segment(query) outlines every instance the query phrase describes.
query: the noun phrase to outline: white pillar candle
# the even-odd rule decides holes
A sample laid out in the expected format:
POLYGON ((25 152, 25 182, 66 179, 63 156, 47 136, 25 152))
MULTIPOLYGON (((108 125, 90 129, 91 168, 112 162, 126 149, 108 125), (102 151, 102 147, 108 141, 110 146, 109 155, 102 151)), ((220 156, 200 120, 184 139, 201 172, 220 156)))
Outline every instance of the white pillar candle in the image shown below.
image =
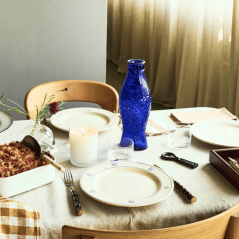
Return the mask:
POLYGON ((69 134, 70 143, 70 147, 71 163, 76 166, 81 167, 87 167, 92 165, 93 161, 97 158, 98 136, 98 132, 95 128, 88 126, 75 126, 70 129, 69 134))

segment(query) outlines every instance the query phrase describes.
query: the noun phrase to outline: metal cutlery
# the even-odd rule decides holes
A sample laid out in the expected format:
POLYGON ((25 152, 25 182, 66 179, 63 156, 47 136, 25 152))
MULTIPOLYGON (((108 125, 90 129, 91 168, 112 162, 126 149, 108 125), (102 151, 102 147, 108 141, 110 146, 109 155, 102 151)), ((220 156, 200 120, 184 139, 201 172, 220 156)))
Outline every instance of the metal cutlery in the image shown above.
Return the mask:
POLYGON ((239 172, 239 162, 234 159, 230 157, 228 157, 230 166, 235 170, 238 172, 239 172))
POLYGON ((179 125, 186 126, 191 125, 193 123, 183 122, 174 122, 179 125))
POLYGON ((47 162, 53 166, 57 169, 62 172, 64 172, 65 169, 64 168, 49 157, 45 155, 41 152, 41 148, 38 142, 32 136, 28 135, 26 136, 25 136, 21 142, 23 144, 27 146, 31 149, 36 152, 36 156, 40 156, 47 162))
POLYGON ((76 211, 77 215, 80 216, 84 213, 83 212, 81 205, 78 203, 80 203, 77 195, 75 190, 73 186, 74 184, 73 178, 70 168, 66 168, 64 174, 64 179, 65 185, 70 187, 70 192, 71 190, 72 197, 76 211))
MULTIPOLYGON (((176 181, 171 177, 174 183, 175 188, 177 188, 181 193, 186 198, 188 202, 195 203, 197 200, 198 199, 194 196, 186 189, 178 182, 176 181)), ((164 170, 157 165, 154 164, 154 166, 159 168, 163 170, 164 172, 164 170)))

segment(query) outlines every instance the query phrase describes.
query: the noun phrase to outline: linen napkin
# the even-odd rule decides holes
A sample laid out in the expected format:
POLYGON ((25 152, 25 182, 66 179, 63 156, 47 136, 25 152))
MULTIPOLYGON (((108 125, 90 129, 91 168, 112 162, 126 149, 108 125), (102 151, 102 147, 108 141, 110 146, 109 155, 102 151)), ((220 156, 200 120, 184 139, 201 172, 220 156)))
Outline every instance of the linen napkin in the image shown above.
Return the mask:
POLYGON ((151 113, 148 120, 146 128, 146 136, 155 136, 163 134, 167 132, 168 131, 167 128, 168 128, 167 124, 162 121, 156 117, 156 116, 151 113))
POLYGON ((40 239, 41 235, 40 220, 40 213, 36 208, 26 205, 22 203, 8 198, 0 197, 0 238, 3 239, 19 238, 24 239, 40 239))
POLYGON ((171 113, 171 117, 172 117, 174 121, 178 121, 179 122, 192 124, 203 120, 216 119, 226 119, 233 120, 238 119, 235 115, 231 114, 226 108, 219 108, 221 109, 216 109, 205 111, 186 112, 177 112, 171 113))
MULTIPOLYGON (((167 124, 160 120, 154 115, 151 113, 148 120, 146 127, 146 136, 155 136, 163 134, 167 132, 167 124)), ((121 117, 119 113, 117 113, 117 114, 119 118, 119 123, 121 128, 122 128, 122 124, 121 117)))

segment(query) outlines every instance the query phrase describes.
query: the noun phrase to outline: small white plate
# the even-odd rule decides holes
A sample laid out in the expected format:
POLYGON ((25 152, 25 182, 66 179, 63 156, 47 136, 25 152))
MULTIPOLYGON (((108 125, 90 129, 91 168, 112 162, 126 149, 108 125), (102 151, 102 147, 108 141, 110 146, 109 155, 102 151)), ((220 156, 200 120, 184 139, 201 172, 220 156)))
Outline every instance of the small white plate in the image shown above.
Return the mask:
POLYGON ((210 144, 227 147, 239 147, 239 121, 220 119, 216 120, 207 120, 198 122, 193 125, 191 129, 192 131, 193 136, 202 141, 210 144))
POLYGON ((101 202, 112 205, 126 207, 138 207, 153 204, 163 200, 171 194, 174 188, 174 184, 170 176, 160 169, 153 166, 141 163, 122 161, 117 162, 107 163, 94 166, 85 172, 82 176, 80 182, 80 186, 85 193, 94 199, 101 202))
POLYGON ((7 129, 12 125, 13 121, 13 120, 12 116, 8 113, 4 111, 1 111, 0 109, 0 133, 7 129))
POLYGON ((119 120, 118 116, 115 114, 109 111, 101 109, 95 108, 90 108, 80 107, 82 108, 65 109, 67 110, 60 111, 54 115, 50 118, 51 124, 57 128, 65 131, 69 131, 69 128, 70 124, 74 123, 78 123, 82 125, 88 126, 92 126, 98 130, 98 132, 104 131, 112 128, 118 124, 119 120))

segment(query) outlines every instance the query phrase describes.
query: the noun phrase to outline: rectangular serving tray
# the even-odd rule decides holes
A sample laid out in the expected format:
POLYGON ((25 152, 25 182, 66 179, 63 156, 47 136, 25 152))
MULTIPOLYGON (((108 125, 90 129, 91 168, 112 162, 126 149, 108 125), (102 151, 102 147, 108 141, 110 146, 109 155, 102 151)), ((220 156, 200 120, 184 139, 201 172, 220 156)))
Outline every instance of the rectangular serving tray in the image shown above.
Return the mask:
MULTIPOLYGON (((48 165, 41 166, 12 176, 1 178, 0 179, 0 196, 5 197, 11 197, 13 196, 30 190, 44 185, 49 183, 53 181, 55 174, 55 169, 52 165, 48 164, 48 165)), ((47 145, 49 150, 46 151, 51 154, 53 156, 54 160, 56 160, 54 156, 53 155, 57 150, 58 152, 58 148, 43 141, 44 142, 42 143, 47 145)))
POLYGON ((238 161, 239 161, 239 148, 226 148, 228 149, 224 149, 212 150, 210 151, 209 162, 235 187, 239 190, 239 173, 230 166, 229 162, 228 157, 230 157, 238 161))

